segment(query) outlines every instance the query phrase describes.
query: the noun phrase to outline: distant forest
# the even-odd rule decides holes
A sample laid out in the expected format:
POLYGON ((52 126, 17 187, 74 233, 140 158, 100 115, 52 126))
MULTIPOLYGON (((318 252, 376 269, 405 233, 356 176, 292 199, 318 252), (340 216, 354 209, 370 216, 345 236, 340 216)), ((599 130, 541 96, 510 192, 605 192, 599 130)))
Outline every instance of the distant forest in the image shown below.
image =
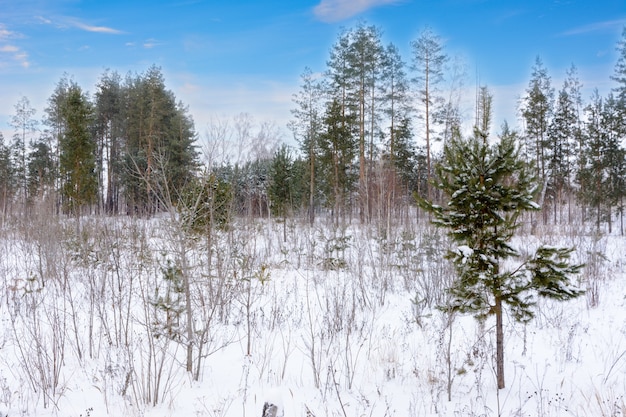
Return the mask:
MULTIPOLYGON (((296 217, 313 224, 320 215, 338 226, 354 220, 366 223, 376 222, 384 230, 421 214, 416 202, 419 198, 445 204, 433 183, 433 173, 440 157, 439 145, 463 136, 462 126, 473 124, 473 135, 487 140, 492 128, 493 96, 487 85, 476 88, 474 121, 463 120, 464 71, 459 61, 448 55, 441 37, 426 28, 411 42, 410 57, 402 57, 395 44, 385 45, 380 28, 362 23, 341 32, 329 52, 326 68, 320 74, 306 67, 301 76, 299 89, 293 96, 292 119, 288 126, 298 145, 297 150, 280 143, 278 129, 270 123, 255 127, 251 116, 243 114, 231 120, 214 121, 201 139, 187 108, 166 86, 162 71, 155 65, 141 74, 121 75, 114 71, 104 71, 91 96, 68 75, 59 80, 40 121, 26 96, 16 102, 11 120, 13 138, 0 138, 0 225, 13 218, 28 217, 33 211, 66 216, 105 215, 151 216, 164 212, 176 212, 193 228, 203 229, 226 224, 235 216, 296 217)), ((618 57, 611 79, 615 87, 603 98, 596 89, 591 97, 581 97, 582 85, 574 65, 567 71, 561 86, 556 86, 539 56, 531 68, 527 89, 520 92, 519 113, 522 127, 501 126, 498 135, 513 135, 526 162, 532 167, 539 188, 536 199, 542 210, 532 221, 559 224, 581 219, 624 232, 623 217, 626 174, 626 27, 617 45, 618 57)))

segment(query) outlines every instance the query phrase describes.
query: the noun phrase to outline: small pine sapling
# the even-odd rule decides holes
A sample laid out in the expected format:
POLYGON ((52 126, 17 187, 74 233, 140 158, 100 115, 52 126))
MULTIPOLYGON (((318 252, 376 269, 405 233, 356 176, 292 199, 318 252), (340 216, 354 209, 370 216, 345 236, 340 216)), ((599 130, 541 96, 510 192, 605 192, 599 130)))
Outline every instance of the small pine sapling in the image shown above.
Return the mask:
POLYGON ((422 199, 418 203, 433 215, 433 223, 448 230, 448 234, 457 245, 447 256, 455 266, 457 277, 449 289, 450 297, 446 309, 463 313, 471 313, 482 320, 492 315, 496 317, 496 369, 498 388, 504 388, 504 352, 503 307, 507 307, 516 321, 527 322, 533 318, 537 296, 566 301, 584 293, 571 283, 570 277, 579 272, 583 265, 572 265, 569 260, 573 249, 541 246, 535 254, 512 270, 503 267, 506 260, 520 257, 520 252, 511 246, 511 240, 520 224, 519 219, 524 212, 540 210, 534 199, 537 192, 536 179, 532 167, 520 157, 515 134, 505 125, 497 143, 489 145, 485 135, 478 134, 468 139, 456 138, 445 144, 442 162, 436 166, 434 186, 442 191, 448 203, 444 206, 422 199))

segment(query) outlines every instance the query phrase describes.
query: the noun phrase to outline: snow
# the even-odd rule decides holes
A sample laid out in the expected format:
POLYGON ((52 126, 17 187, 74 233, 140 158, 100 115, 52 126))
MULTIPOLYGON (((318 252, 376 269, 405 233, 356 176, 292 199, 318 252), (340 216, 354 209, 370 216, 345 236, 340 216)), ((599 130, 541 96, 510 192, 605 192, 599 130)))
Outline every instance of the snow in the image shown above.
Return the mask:
MULTIPOLYGON (((285 417, 296 416, 462 416, 597 416, 626 414, 626 285, 626 240, 620 236, 601 236, 585 232, 584 225, 542 230, 541 239, 521 233, 515 240, 529 254, 542 243, 557 246, 575 246, 577 260, 588 265, 580 279, 588 294, 565 303, 539 299, 536 318, 525 326, 505 317, 505 389, 497 391, 494 370, 495 336, 490 318, 483 325, 469 316, 449 315, 435 308, 454 272, 444 257, 450 245, 442 233, 424 224, 399 227, 385 240, 375 229, 353 225, 338 231, 321 223, 313 228, 290 222, 287 242, 282 242, 282 225, 260 220, 243 220, 231 231, 215 233, 212 271, 208 273, 202 239, 188 243, 186 254, 192 273, 194 291, 206 291, 220 273, 224 273, 223 290, 226 302, 215 311, 193 305, 197 329, 206 327, 209 335, 198 381, 185 371, 185 345, 164 336, 151 336, 152 321, 167 317, 148 302, 158 288, 165 290, 161 269, 178 255, 165 218, 148 221, 114 218, 84 220, 82 237, 72 236, 73 226, 42 220, 27 231, 17 228, 0 231, 0 414, 12 416, 200 416, 219 417, 260 416, 265 402, 275 404, 285 417), (257 279, 263 266, 269 271, 267 281, 257 279), (159 394, 158 401, 145 402, 147 393, 159 394), (446 392, 451 381, 451 401, 446 392)), ((471 247, 456 248, 465 258, 473 254, 471 247)))
POLYGON ((466 245, 462 245, 457 248, 457 249, 459 253, 462 257, 462 263, 465 264, 468 258, 472 257, 474 253, 473 249, 466 245))

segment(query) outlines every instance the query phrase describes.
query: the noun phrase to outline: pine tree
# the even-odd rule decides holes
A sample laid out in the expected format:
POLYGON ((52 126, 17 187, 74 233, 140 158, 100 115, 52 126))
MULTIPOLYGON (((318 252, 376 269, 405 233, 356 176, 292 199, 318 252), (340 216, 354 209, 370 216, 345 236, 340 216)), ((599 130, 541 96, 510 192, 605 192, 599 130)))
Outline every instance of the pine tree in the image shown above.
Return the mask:
POLYGON ((98 181, 100 193, 99 202, 107 213, 111 214, 118 213, 120 209, 121 189, 121 177, 123 166, 123 143, 126 132, 125 113, 125 108, 128 102, 126 93, 127 89, 123 84, 121 77, 115 72, 106 72, 102 75, 95 94, 95 127, 97 146, 98 181))
POLYGON ((61 189, 65 210, 80 219, 82 208, 95 203, 97 191, 97 177, 95 159, 96 150, 95 142, 90 134, 93 112, 91 103, 78 85, 72 84, 68 87, 66 100, 61 110, 61 114, 65 128, 59 141, 60 161, 61 189))
POLYGON ((481 86, 478 91, 477 96, 477 104, 474 131, 475 136, 480 137, 485 142, 486 142, 490 132, 492 111, 493 96, 487 86, 481 86))
POLYGON ((448 97, 443 105, 435 117, 443 125, 440 137, 444 143, 451 138, 459 135, 461 131, 462 118, 460 109, 463 96, 464 85, 466 76, 466 70, 463 61, 460 57, 456 56, 452 61, 447 79, 447 83, 448 97))
POLYGON ((272 214, 276 217, 282 218, 283 224, 283 239, 286 243, 286 230, 287 216, 290 210, 292 183, 292 174, 291 170, 292 166, 291 156, 287 147, 283 144, 275 153, 270 166, 270 176, 269 195, 272 214))
POLYGON ((160 209, 160 205, 163 200, 176 200, 186 184, 194 174, 197 166, 197 153, 194 145, 196 138, 193 121, 188 114, 188 109, 176 101, 174 94, 166 88, 160 68, 152 66, 146 73, 126 81, 127 97, 124 159, 122 181, 129 213, 151 214, 160 209))
POLYGON ((582 294, 570 284, 570 276, 580 270, 581 266, 567 263, 572 249, 540 247, 533 257, 525 261, 515 269, 507 269, 503 266, 509 259, 519 257, 520 253, 510 245, 519 224, 519 218, 525 212, 539 209, 534 199, 537 190, 536 179, 530 166, 521 157, 516 142, 517 136, 505 126, 497 142, 491 146, 480 134, 468 139, 454 139, 445 144, 443 161, 436 166, 435 186, 443 192, 448 201, 444 207, 422 199, 420 204, 433 214, 435 224, 448 230, 448 234, 457 245, 447 256, 453 261, 458 276, 450 289, 450 300, 446 310, 473 314, 481 321, 492 315, 496 317, 496 365, 498 388, 504 388, 504 337, 503 326, 504 308, 508 307, 514 320, 525 322, 532 319, 537 296, 566 300, 582 294))
POLYGON ((28 192, 27 169, 27 151, 30 138, 37 129, 37 121, 32 117, 37 113, 35 109, 31 107, 30 102, 27 97, 22 97, 15 106, 15 113, 11 118, 11 125, 15 130, 13 146, 14 167, 16 180, 16 184, 23 208, 25 209, 28 192))
POLYGON ((29 197, 31 201, 35 198, 42 198, 49 193, 53 189, 55 177, 54 162, 52 151, 46 141, 42 140, 38 140, 31 144, 32 149, 28 155, 27 160, 27 174, 29 197))
POLYGON ((308 212, 309 222, 312 227, 315 219, 315 211, 317 187, 316 182, 316 177, 317 155, 319 151, 319 138, 321 127, 321 98, 322 90, 319 81, 316 80, 310 68, 306 67, 301 77, 302 82, 300 92, 292 98, 296 107, 290 111, 294 118, 288 125, 299 144, 301 152, 305 155, 305 161, 307 165, 306 175, 308 184, 308 212))
MULTIPOLYGON (((551 79, 541 59, 537 57, 533 66, 531 78, 524 100, 523 107, 521 112, 526 124, 525 141, 525 152, 529 160, 534 160, 542 190, 539 201, 543 205, 548 178, 547 173, 547 163, 546 150, 549 145, 547 134, 553 111, 554 90, 551 86, 551 79)), ((547 220, 547 212, 544 211, 544 224, 547 220)))
POLYGON ((619 55, 615 66, 614 73, 610 78, 618 84, 613 90, 617 95, 616 98, 621 105, 622 111, 626 111, 626 40, 626 25, 622 31, 622 36, 616 48, 619 55))
POLYGON ((381 76, 384 50, 381 41, 381 33, 378 28, 361 23, 354 28, 342 31, 331 51, 327 65, 325 91, 330 101, 336 101, 339 105, 343 123, 351 122, 353 126, 341 126, 346 131, 350 131, 356 138, 354 145, 357 149, 358 165, 358 198, 359 214, 361 221, 369 220, 371 216, 369 189, 369 178, 373 159, 376 152, 375 141, 379 130, 378 125, 382 108, 379 85, 381 76))
MULTIPOLYGON (((624 136, 624 121, 621 116, 621 111, 619 102, 611 92, 605 103, 602 120, 605 131, 605 153, 606 179, 606 192, 604 201, 607 206, 607 219, 610 233, 612 232, 613 218, 613 208, 617 207, 621 218, 623 214, 623 199, 626 194, 626 151, 622 144, 624 136)), ((621 230, 623 235, 623 219, 621 230)))
MULTIPOLYGON (((569 223, 572 219, 572 197, 575 196, 574 189, 574 183, 576 172, 580 168, 578 155, 582 152, 583 146, 582 123, 581 116, 583 103, 581 93, 582 85, 578 77, 578 70, 573 64, 568 70, 566 74, 566 79, 564 83, 564 89, 567 93, 568 98, 572 105, 571 124, 568 128, 572 136, 571 153, 569 162, 571 173, 567 176, 568 218, 569 223)), ((584 213, 584 207, 581 207, 581 212, 584 213)))
POLYGON ((0 131, 0 221, 1 219, 0 225, 3 224, 8 212, 12 196, 13 184, 13 171, 10 148, 5 145, 2 133, 0 131))
POLYGON ((580 164, 581 168, 576 176, 580 185, 579 198, 581 202, 590 206, 594 211, 596 227, 600 228, 601 222, 607 222, 610 233, 612 229, 612 210, 622 201, 624 194, 625 152, 621 144, 621 128, 622 120, 619 115, 619 104, 611 92, 605 101, 595 89, 592 98, 592 102, 585 108, 586 120, 584 133, 585 137, 584 146, 580 155, 581 160, 580 164))
POLYGON ((392 207, 395 203, 397 191, 406 191, 409 186, 409 177, 414 169, 414 150, 411 142, 412 136, 410 125, 410 106, 409 87, 404 63, 396 46, 390 43, 384 51, 382 69, 383 109, 388 124, 382 135, 387 139, 383 157, 388 161, 389 179, 389 187, 385 206, 387 214, 386 229, 391 231, 391 221, 392 207))
POLYGON ((320 163, 326 176, 326 186, 325 193, 327 201, 333 209, 335 223, 339 225, 339 219, 345 220, 347 199, 354 188, 355 180, 355 175, 352 169, 354 164, 355 154, 355 136, 352 131, 354 127, 354 118, 349 116, 347 118, 343 115, 342 106, 338 100, 333 100, 328 105, 323 122, 323 131, 320 137, 320 163))
MULTIPOLYGON (((616 94, 616 108, 619 122, 616 127, 616 132, 621 139, 622 145, 619 149, 624 153, 624 138, 626 138, 626 25, 622 31, 622 36, 618 44, 617 48, 619 55, 614 71, 614 75, 610 78, 618 84, 613 90, 616 94)), ((621 174, 620 183, 615 186, 620 188, 619 197, 619 208, 621 228, 621 233, 624 234, 623 217, 625 208, 623 201, 626 192, 625 175, 621 174)))
POLYGON ((358 128, 359 192, 359 214, 362 222, 371 218, 370 173, 372 168, 375 151, 375 145, 374 140, 376 136, 378 123, 379 90, 378 85, 381 75, 384 49, 381 43, 381 31, 374 26, 368 26, 360 23, 351 33, 348 54, 350 81, 352 86, 351 99, 358 128))
POLYGON ((442 40, 429 27, 421 32, 417 39, 411 43, 413 62, 412 68, 415 73, 414 81, 417 91, 418 103, 425 125, 424 131, 427 181, 426 186, 426 195, 428 199, 432 199, 430 181, 432 173, 432 147, 434 127, 437 122, 435 116, 441 113, 441 108, 445 102, 444 98, 440 95, 439 86, 444 81, 444 67, 449 57, 445 54, 442 40))
POLYGON ((546 163, 548 174, 548 180, 546 184, 546 195, 552 200, 554 223, 558 221, 557 215, 564 200, 564 194, 568 193, 569 179, 573 172, 572 161, 576 144, 576 132, 578 121, 578 117, 575 100, 570 95, 567 79, 558 94, 553 117, 548 127, 547 136, 549 144, 546 163))

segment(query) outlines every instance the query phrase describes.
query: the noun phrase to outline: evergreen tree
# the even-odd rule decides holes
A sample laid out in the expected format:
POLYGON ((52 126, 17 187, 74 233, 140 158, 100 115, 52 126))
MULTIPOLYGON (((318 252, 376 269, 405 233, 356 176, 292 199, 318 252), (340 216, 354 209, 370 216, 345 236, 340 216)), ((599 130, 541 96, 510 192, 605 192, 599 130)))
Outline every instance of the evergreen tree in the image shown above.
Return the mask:
POLYGON ((444 79, 444 67, 449 58, 444 51, 443 41, 430 28, 426 28, 420 34, 416 40, 411 42, 413 63, 412 68, 415 73, 414 81, 417 90, 418 104, 425 126, 424 131, 427 181, 425 190, 427 198, 431 199, 430 179, 432 174, 432 145, 434 128, 438 120, 434 117, 440 113, 445 101, 440 92, 440 85, 444 79))
POLYGON ((166 89, 164 80, 159 68, 153 66, 145 74, 126 80, 127 95, 124 161, 124 169, 122 181, 129 213, 151 214, 160 209, 160 202, 171 199, 174 203, 185 185, 193 176, 197 167, 197 153, 194 145, 196 138, 192 119, 188 114, 188 109, 176 101, 174 94, 166 89))
POLYGON ((352 131, 354 124, 353 116, 348 116, 348 121, 343 114, 342 107, 338 100, 334 100, 329 103, 323 122, 324 130, 320 137, 320 146, 321 150, 320 161, 321 165, 328 168, 323 170, 327 177, 326 181, 327 187, 325 191, 327 201, 333 209, 333 213, 336 224, 339 224, 339 218, 345 221, 346 207, 350 194, 353 190, 356 178, 353 170, 355 154, 355 137, 352 131))
POLYGON ((27 159, 27 172, 29 199, 42 198, 53 190, 54 182, 55 178, 54 163, 52 152, 48 144, 43 140, 38 140, 31 144, 31 149, 27 159))
POLYGON ((294 119, 289 122, 289 126, 300 146, 301 151, 305 157, 305 161, 307 165, 306 175, 308 186, 308 214, 310 225, 313 225, 315 217, 315 205, 317 189, 316 184, 316 178, 317 154, 319 151, 319 136, 321 128, 321 98, 322 90, 320 84, 315 78, 310 68, 306 67, 301 77, 302 83, 298 94, 292 98, 297 107, 291 110, 294 119))
POLYGON ((401 189, 405 190, 405 195, 410 195, 418 189, 418 176, 417 172, 418 158, 418 152, 413 141, 413 131, 410 117, 406 117, 398 121, 394 129, 394 147, 392 163, 396 174, 400 180, 401 184, 401 189))
POLYGON ((537 296, 566 300, 582 294, 570 284, 570 275, 578 272, 581 267, 571 265, 567 262, 572 249, 549 247, 540 247, 533 257, 514 269, 506 269, 509 259, 521 256, 519 252, 511 246, 511 240, 519 225, 520 214, 539 208, 533 201, 537 189, 536 180, 531 168, 521 157, 516 142, 518 136, 505 125, 498 141, 491 146, 480 134, 468 139, 454 139, 445 144, 443 161, 436 166, 435 186, 443 192, 448 201, 444 207, 422 199, 421 205, 434 215, 434 224, 447 229, 449 235, 457 245, 448 255, 455 265, 458 277, 450 289, 450 305, 444 307, 448 310, 471 313, 481 320, 493 315, 496 319, 496 369, 498 388, 504 388, 504 335, 503 328, 504 306, 508 307, 514 319, 525 322, 532 318, 537 296))
MULTIPOLYGON (((572 196, 575 196, 574 189, 574 183, 576 172, 580 168, 578 155, 582 154, 583 145, 582 122, 581 116, 583 103, 581 93, 582 85, 578 77, 577 68, 573 65, 567 70, 564 86, 571 104, 572 104, 571 125, 568 127, 572 136, 572 143, 571 148, 572 152, 569 163, 571 172, 567 178, 568 216, 568 221, 571 222, 572 216, 572 196)), ((584 214, 584 207, 581 207, 581 210, 584 214)))
POLYGON ((61 199, 59 195, 61 191, 60 160, 60 143, 67 128, 67 122, 64 113, 69 94, 70 86, 76 86, 75 82, 71 80, 65 73, 57 84, 53 93, 49 98, 45 113, 44 124, 48 127, 44 132, 44 137, 51 151, 53 162, 54 176, 53 194, 51 197, 55 202, 55 213, 58 214, 61 209, 61 199))
POLYGON ((619 115, 619 105, 612 93, 605 101, 601 98, 597 90, 595 90, 590 104, 585 108, 586 118, 584 134, 585 138, 584 145, 580 156, 581 160, 577 179, 580 185, 579 198, 583 203, 589 205, 594 211, 596 227, 599 228, 602 222, 607 222, 610 232, 612 228, 612 210, 622 201, 624 193, 625 158, 625 152, 621 144, 621 125, 622 121, 619 115))
POLYGON ((2 133, 0 131, 0 219, 3 223, 8 213, 12 196, 12 190, 14 189, 13 178, 13 169, 10 148, 5 145, 2 133))
POLYGON ((28 193, 27 170, 26 162, 27 156, 27 146, 33 133, 36 131, 38 122, 32 117, 37 113, 35 109, 31 107, 30 102, 27 97, 22 97, 15 106, 15 113, 11 118, 11 126, 15 129, 13 145, 14 171, 16 184, 23 208, 25 208, 28 193))
POLYGON ((65 128, 59 140, 61 188, 64 206, 68 213, 74 214, 78 218, 80 218, 82 208, 95 203, 97 192, 97 177, 95 159, 96 151, 95 142, 90 134, 93 118, 93 111, 91 103, 80 87, 75 84, 71 84, 68 89, 65 103, 61 110, 61 114, 65 128))
POLYGON ((613 208, 617 207, 619 212, 622 225, 621 230, 623 235, 623 200, 626 193, 626 151, 623 146, 623 140, 624 136, 623 127, 624 121, 621 116, 621 105, 611 92, 605 103, 602 120, 605 131, 605 154, 606 178, 606 193, 604 201, 607 206, 607 219, 610 233, 612 232, 613 218, 613 208))
POLYGON ((474 132, 475 136, 481 138, 482 142, 486 142, 491 128, 491 121, 493 97, 487 86, 481 86, 477 94, 476 123, 474 126, 474 132))
POLYGON ((370 172, 372 168, 375 151, 375 138, 377 131, 379 114, 378 109, 379 102, 378 85, 381 76, 384 50, 381 43, 381 31, 374 26, 368 26, 360 23, 350 34, 350 43, 348 53, 348 59, 350 82, 352 86, 351 99, 358 128, 359 204, 359 211, 361 222, 371 218, 370 195, 370 172))
POLYGON ((107 213, 111 214, 118 213, 120 209, 121 190, 122 184, 121 176, 123 167, 123 148, 126 129, 125 108, 128 104, 127 95, 127 89, 123 84, 121 77, 115 72, 106 71, 100 78, 95 95, 95 128, 97 147, 97 158, 99 194, 99 202, 107 213))
MULTIPOLYGON (((524 98, 523 106, 521 112, 526 124, 525 141, 525 149, 526 157, 530 160, 534 160, 542 192, 539 199, 540 204, 543 205, 548 178, 546 171, 547 167, 546 149, 549 145, 547 134, 553 111, 554 92, 551 83, 551 79, 541 59, 537 56, 532 71, 531 79, 524 98)), ((544 211, 544 222, 547 221, 547 212, 544 211)))
POLYGON ((622 36, 617 46, 618 55, 618 59, 615 66, 614 73, 610 78, 618 84, 613 90, 616 94, 616 99, 620 104, 620 108, 622 112, 622 115, 626 114, 626 25, 622 31, 622 36))
POLYGON ((382 70, 384 48, 382 46, 380 29, 360 23, 355 28, 343 31, 331 51, 327 65, 325 90, 328 99, 339 104, 343 124, 349 122, 353 125, 341 127, 357 137, 354 143, 358 157, 358 199, 359 215, 362 222, 369 219, 371 214, 369 205, 370 201, 368 179, 376 150, 375 139, 378 133, 378 127, 382 106, 379 86, 382 70))
POLYGON ((283 144, 275 153, 270 166, 270 181, 269 190, 270 206, 273 216, 282 218, 283 222, 283 238, 286 242, 286 230, 287 216, 289 212, 291 204, 292 178, 292 163, 288 148, 283 144))
MULTIPOLYGON (((340 109, 341 117, 345 119, 350 114, 356 114, 355 104, 353 100, 352 89, 353 85, 350 58, 351 32, 344 30, 339 36, 336 42, 331 49, 326 71, 325 72, 324 92, 328 100, 336 101, 340 109)), ((353 130, 352 126, 348 129, 353 130)))
POLYGON ((242 192, 243 202, 242 206, 245 214, 252 216, 269 217, 269 191, 270 181, 271 159, 256 159, 249 162, 243 167, 243 173, 242 177, 243 183, 242 192))
POLYGON ((387 230, 391 229, 391 219, 392 205, 395 204, 396 192, 400 190, 407 191, 410 181, 410 175, 413 171, 414 157, 415 152, 412 142, 412 135, 410 125, 410 102, 408 82, 404 63, 397 48, 394 44, 389 44, 384 52, 382 70, 383 110, 388 124, 383 134, 387 139, 383 156, 388 162, 388 168, 390 172, 389 185, 387 192, 386 210, 387 214, 387 230))
MULTIPOLYGON (((610 78, 618 84, 613 90, 616 94, 616 107, 618 118, 616 119, 617 123, 614 130, 621 139, 622 144, 620 148, 621 152, 624 152, 624 141, 626 137, 626 25, 622 31, 622 35, 617 47, 619 56, 614 71, 614 75, 610 78)), ((625 179, 623 174, 619 179, 621 183, 616 184, 616 187, 620 187, 619 198, 619 209, 622 235, 624 232, 623 220, 624 210, 624 205, 623 200, 626 192, 624 183, 625 179)))
POLYGON ((307 182, 307 177, 309 165, 305 159, 301 157, 295 157, 291 166, 291 201, 292 209, 296 210, 301 210, 308 207, 308 196, 309 188, 307 182))
POLYGON ((192 234, 205 235, 207 239, 207 249, 211 250, 213 228, 223 229, 227 228, 232 218, 231 206, 233 197, 231 184, 218 172, 207 172, 187 184, 177 205, 177 209, 181 216, 182 222, 186 232, 192 234))
POLYGON ((441 121, 443 127, 440 134, 441 139, 444 143, 452 137, 458 137, 461 131, 462 118, 460 108, 463 95, 463 90, 466 74, 465 66, 461 58, 454 57, 450 66, 450 71, 448 79, 448 97, 443 105, 435 116, 435 120, 441 121))
POLYGON ((575 153, 578 118, 575 97, 570 97, 570 87, 567 79, 558 94, 553 117, 549 125, 547 133, 548 143, 547 165, 548 179, 546 185, 546 194, 552 201, 554 221, 556 225, 558 210, 564 201, 564 194, 568 193, 569 179, 573 172, 572 160, 575 153))

